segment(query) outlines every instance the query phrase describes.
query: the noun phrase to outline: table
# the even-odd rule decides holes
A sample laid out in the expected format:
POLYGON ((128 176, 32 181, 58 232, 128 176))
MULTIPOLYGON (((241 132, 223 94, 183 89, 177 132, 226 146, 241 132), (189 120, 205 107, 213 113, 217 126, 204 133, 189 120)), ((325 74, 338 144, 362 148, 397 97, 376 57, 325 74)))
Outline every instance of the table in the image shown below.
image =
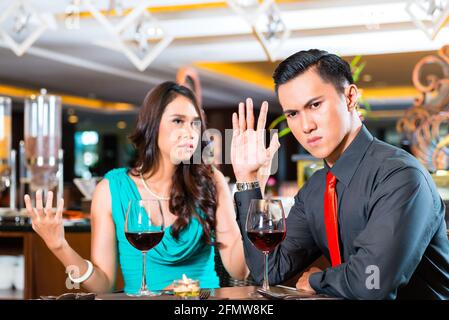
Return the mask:
MULTIPOLYGON (((214 300, 218 299, 229 300, 227 299, 236 300, 268 300, 264 298, 256 299, 249 296, 250 293, 256 291, 257 287, 255 286, 243 286, 241 287, 225 287, 211 290, 211 296, 214 300)), ((162 300, 173 299, 173 296, 142 297, 132 297, 128 296, 124 293, 109 293, 105 294, 98 294, 96 299, 103 300, 162 300)))

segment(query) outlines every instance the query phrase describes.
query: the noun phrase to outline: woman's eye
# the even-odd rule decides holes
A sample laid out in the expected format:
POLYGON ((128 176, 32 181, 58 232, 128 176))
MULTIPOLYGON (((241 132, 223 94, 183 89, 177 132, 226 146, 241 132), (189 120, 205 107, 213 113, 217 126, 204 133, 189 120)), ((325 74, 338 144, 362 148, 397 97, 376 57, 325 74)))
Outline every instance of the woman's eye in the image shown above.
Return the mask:
POLYGON ((201 121, 197 120, 199 121, 194 121, 192 124, 193 127, 196 128, 201 128, 201 121))
POLYGON ((182 124, 183 122, 183 121, 179 119, 175 119, 172 121, 176 124, 182 124))

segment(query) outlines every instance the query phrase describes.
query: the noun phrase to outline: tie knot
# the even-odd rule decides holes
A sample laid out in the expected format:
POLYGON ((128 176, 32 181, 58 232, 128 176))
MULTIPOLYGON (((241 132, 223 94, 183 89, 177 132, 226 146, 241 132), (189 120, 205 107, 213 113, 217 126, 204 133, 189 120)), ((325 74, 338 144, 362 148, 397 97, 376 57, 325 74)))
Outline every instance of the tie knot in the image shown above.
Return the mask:
POLYGON ((327 174, 326 181, 327 179, 327 185, 332 186, 330 187, 335 187, 337 180, 335 176, 329 171, 327 174))

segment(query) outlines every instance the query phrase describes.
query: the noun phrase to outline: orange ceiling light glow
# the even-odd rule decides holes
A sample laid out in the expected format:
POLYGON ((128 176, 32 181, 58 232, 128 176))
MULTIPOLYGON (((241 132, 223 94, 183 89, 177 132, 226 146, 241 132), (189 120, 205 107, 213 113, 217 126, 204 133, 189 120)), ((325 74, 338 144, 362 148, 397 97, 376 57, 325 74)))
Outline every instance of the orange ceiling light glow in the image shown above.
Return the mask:
MULTIPOLYGON (((57 93, 51 93, 60 96, 64 105, 69 105, 82 107, 94 109, 111 110, 118 111, 128 111, 136 109, 133 105, 125 103, 102 101, 104 100, 86 98, 78 96, 61 94, 57 93)), ((36 90, 0 84, 0 95, 8 96, 14 98, 24 99, 30 96, 39 94, 39 90, 36 90)))

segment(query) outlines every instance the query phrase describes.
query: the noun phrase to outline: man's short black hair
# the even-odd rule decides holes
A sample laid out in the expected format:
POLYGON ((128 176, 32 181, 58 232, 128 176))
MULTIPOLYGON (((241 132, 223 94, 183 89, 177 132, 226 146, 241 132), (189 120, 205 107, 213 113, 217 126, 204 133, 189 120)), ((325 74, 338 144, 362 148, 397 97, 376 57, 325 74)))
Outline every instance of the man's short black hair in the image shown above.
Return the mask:
POLYGON ((300 51, 292 55, 280 63, 274 72, 273 77, 275 84, 275 91, 278 92, 279 86, 288 82, 313 67, 325 82, 332 83, 338 92, 344 92, 344 87, 348 84, 354 84, 350 65, 344 60, 335 54, 331 54, 325 51, 316 49, 311 49, 306 51, 300 51))

